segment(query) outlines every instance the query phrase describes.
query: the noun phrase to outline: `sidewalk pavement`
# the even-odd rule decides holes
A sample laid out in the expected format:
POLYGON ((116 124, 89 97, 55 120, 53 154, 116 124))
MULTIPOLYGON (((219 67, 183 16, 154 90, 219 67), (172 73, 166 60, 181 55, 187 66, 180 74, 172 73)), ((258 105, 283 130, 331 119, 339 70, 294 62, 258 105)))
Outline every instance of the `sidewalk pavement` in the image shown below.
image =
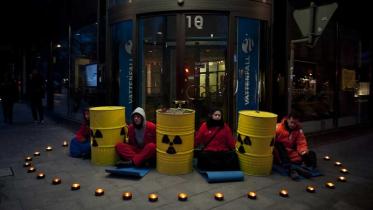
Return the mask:
MULTIPOLYGON (((74 135, 73 126, 68 126, 47 116, 45 124, 33 124, 29 108, 23 104, 16 104, 15 109, 14 125, 0 124, 0 209, 22 209, 26 210, 41 209, 157 209, 161 210, 190 209, 282 209, 373 209, 373 167, 371 167, 373 160, 373 131, 367 129, 363 132, 355 133, 351 135, 344 134, 343 141, 334 141, 325 136, 319 138, 327 143, 315 143, 313 149, 318 153, 319 169, 326 175, 307 180, 293 181, 286 177, 276 174, 263 177, 245 175, 245 181, 211 184, 207 183, 196 171, 186 175, 170 176, 161 174, 154 170, 141 179, 132 179, 112 177, 105 172, 105 167, 92 165, 89 160, 76 159, 68 156, 68 148, 61 147, 62 141, 69 141, 74 135), (27 169, 23 166, 25 156, 32 156, 35 151, 40 151, 42 155, 33 158, 33 162, 37 169, 35 173, 27 173, 27 169), (349 170, 349 174, 344 175, 348 181, 343 183, 337 181, 337 177, 343 175, 339 171, 339 167, 333 165, 335 161, 339 161, 349 170), (180 191, 189 194, 189 200, 185 202, 177 201, 177 195, 180 191), (148 202, 147 197, 149 193, 157 193, 160 201, 152 203, 148 202), (133 193, 133 199, 129 201, 124 201, 121 196, 123 191, 129 191, 133 193), (224 192, 225 201, 215 201, 212 196, 217 192, 224 192), (105 188, 105 195, 97 198, 94 194, 96 188, 105 188), (249 200, 245 194, 250 191, 256 191, 257 200, 249 200), (74 182, 80 183, 81 189, 77 191, 70 191, 70 185, 74 182), (290 196, 285 198, 279 196, 279 190, 286 187, 290 196), (59 185, 51 185, 51 179, 59 176, 63 182, 59 185), (336 189, 329 189, 324 186, 326 181, 332 181, 336 184, 336 189), (307 185, 312 185, 316 187, 316 193, 309 193, 304 190, 307 185), (45 173, 46 179, 36 179, 36 174, 41 171, 45 173), (51 145, 54 149, 49 152, 44 151, 47 145, 51 145), (329 155, 332 160, 326 161, 321 158, 325 155, 329 155)), ((330 138, 339 138, 335 133, 330 138)), ((317 141, 317 137, 313 137, 312 141, 317 141)))

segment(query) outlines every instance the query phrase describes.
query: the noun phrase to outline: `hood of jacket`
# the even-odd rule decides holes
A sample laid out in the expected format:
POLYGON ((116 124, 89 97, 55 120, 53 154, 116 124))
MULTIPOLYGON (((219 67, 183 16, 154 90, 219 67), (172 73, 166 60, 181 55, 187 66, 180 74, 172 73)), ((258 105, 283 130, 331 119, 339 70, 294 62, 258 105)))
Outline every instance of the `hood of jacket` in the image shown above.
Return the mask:
POLYGON ((142 107, 138 107, 132 112, 131 117, 132 118, 134 114, 140 114, 143 118, 143 125, 142 125, 145 129, 146 123, 146 117, 144 109, 140 108, 142 107))

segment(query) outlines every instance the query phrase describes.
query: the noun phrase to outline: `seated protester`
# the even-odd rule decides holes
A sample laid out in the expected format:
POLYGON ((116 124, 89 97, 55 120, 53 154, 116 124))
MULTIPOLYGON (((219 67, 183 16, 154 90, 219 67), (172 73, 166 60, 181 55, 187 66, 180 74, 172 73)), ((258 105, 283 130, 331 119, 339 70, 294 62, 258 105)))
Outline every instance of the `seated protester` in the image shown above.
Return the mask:
POLYGON ((146 161, 151 161, 155 162, 156 148, 156 129, 155 124, 149 121, 146 121, 145 111, 142 108, 138 107, 133 112, 131 116, 132 123, 128 127, 128 143, 123 142, 116 144, 116 150, 118 154, 123 160, 118 161, 116 165, 120 167, 143 166, 146 161))
POLYGON ((315 169, 317 164, 316 156, 315 152, 309 150, 306 139, 300 125, 299 118, 293 113, 292 113, 282 119, 281 123, 277 124, 276 129, 276 133, 274 153, 274 160, 275 164, 278 164, 284 168, 288 171, 290 177, 295 180, 299 179, 299 174, 307 178, 309 178, 311 175, 307 170, 301 170, 298 166, 295 170, 292 164, 300 165, 304 163, 304 164, 311 169, 315 169))
POLYGON ((198 154, 197 159, 197 166, 199 170, 206 171, 226 171, 239 170, 238 158, 235 152, 235 140, 229 127, 223 120, 222 111, 218 109, 213 109, 209 116, 208 120, 202 124, 197 133, 196 132, 195 145, 196 147, 200 147, 202 144, 202 151, 198 154))
POLYGON ((70 149, 69 147, 71 157, 75 157, 90 158, 91 149, 90 140, 89 116, 89 110, 84 110, 83 114, 84 120, 80 127, 80 128, 76 133, 75 138, 72 139, 70 143, 70 149))

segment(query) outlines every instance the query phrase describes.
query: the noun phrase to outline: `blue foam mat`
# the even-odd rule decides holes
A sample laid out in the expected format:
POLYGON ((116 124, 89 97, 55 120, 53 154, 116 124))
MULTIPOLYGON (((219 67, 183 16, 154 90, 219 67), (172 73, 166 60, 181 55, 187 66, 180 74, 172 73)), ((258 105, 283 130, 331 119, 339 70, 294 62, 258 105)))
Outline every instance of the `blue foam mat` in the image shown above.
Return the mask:
POLYGON ((244 175, 242 171, 199 171, 199 172, 209 183, 224 182, 239 181, 243 181, 244 179, 244 175))
POLYGON ((111 168, 105 169, 105 171, 112 174, 119 175, 135 177, 142 177, 146 175, 150 170, 150 168, 143 168, 131 167, 127 167, 125 168, 111 168))

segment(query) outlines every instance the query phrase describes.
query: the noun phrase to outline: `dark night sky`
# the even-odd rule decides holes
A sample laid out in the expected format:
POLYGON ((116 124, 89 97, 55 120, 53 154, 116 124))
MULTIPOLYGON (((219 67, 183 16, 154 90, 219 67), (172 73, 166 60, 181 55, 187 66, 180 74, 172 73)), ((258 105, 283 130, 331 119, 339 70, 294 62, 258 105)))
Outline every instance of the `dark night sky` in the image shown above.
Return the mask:
POLYGON ((52 36, 58 34, 60 27, 66 25, 67 21, 66 1, 60 0, 21 0, 16 1, 5 1, 1 3, 0 21, 1 21, 1 36, 0 42, 3 44, 9 43, 26 44, 32 42, 36 42, 44 41, 52 36))

